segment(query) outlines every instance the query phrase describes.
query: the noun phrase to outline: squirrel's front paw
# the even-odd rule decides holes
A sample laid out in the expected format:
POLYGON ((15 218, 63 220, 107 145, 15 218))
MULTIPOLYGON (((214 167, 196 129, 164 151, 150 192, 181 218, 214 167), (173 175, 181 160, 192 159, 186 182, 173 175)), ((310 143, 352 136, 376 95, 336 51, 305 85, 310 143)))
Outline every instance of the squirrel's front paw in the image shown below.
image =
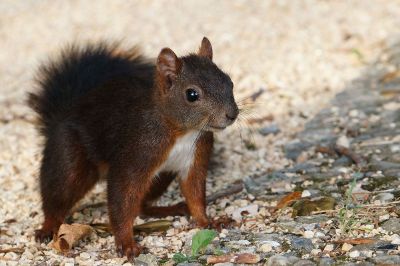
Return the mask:
POLYGON ((35 240, 38 242, 42 243, 46 243, 50 242, 53 236, 53 232, 48 230, 40 229, 39 230, 35 230, 35 240))
POLYGON ((143 249, 142 247, 133 241, 130 241, 130 243, 123 243, 117 244, 117 252, 120 257, 126 256, 128 259, 129 260, 131 261, 141 253, 143 249))

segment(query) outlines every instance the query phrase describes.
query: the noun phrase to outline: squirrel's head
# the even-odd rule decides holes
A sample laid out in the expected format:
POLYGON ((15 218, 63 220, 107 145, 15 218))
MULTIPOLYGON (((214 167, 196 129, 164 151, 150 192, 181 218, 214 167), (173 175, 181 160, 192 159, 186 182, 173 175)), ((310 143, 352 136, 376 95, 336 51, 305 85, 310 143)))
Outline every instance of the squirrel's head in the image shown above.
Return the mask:
POLYGON ((210 131, 216 131, 221 130, 232 124, 237 118, 239 111, 233 95, 233 84, 229 76, 216 66, 212 61, 213 53, 210 41, 204 36, 198 53, 178 58, 171 49, 167 48, 162 49, 157 59, 156 76, 158 95, 159 99, 164 112, 177 123, 186 129, 192 129, 210 131))

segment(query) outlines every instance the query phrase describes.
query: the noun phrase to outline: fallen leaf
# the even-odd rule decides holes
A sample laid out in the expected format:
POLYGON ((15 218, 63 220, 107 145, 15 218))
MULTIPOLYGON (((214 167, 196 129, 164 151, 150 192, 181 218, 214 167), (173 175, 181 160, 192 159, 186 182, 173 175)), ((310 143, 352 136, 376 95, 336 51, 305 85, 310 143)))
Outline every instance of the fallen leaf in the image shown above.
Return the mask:
POLYGON ((400 71, 398 70, 394 71, 393 71, 385 74, 380 80, 380 82, 385 83, 391 82, 392 81, 400 77, 400 71))
POLYGON ((80 224, 75 224, 68 225, 70 224, 62 224, 59 229, 57 234, 53 236, 53 241, 51 246, 58 251, 65 253, 69 251, 78 241, 91 234, 93 231, 92 227, 88 225, 80 224))
POLYGON ((292 216, 293 218, 297 216, 306 216, 311 214, 312 212, 317 211, 326 210, 330 210, 334 209, 335 201, 335 199, 330 197, 322 197, 322 198, 315 200, 304 199, 296 201, 293 205, 293 211, 292 216))
POLYGON ((149 233, 159 231, 165 231, 171 227, 172 226, 172 222, 168 220, 155 220, 157 221, 152 221, 138 225, 135 225, 133 229, 137 231, 141 231, 147 233, 149 233))
POLYGON ((281 209, 287 206, 295 200, 301 198, 302 192, 298 191, 295 191, 283 197, 278 203, 276 207, 276 208, 281 209))
MULTIPOLYGON (((144 223, 139 225, 135 225, 133 228, 134 231, 139 231, 147 233, 149 233, 161 231, 161 232, 165 231, 171 227, 172 226, 172 222, 168 220, 155 220, 157 221, 152 221, 144 223)), ((94 224, 89 224, 99 233, 112 233, 112 231, 110 225, 106 223, 92 223, 94 224)))

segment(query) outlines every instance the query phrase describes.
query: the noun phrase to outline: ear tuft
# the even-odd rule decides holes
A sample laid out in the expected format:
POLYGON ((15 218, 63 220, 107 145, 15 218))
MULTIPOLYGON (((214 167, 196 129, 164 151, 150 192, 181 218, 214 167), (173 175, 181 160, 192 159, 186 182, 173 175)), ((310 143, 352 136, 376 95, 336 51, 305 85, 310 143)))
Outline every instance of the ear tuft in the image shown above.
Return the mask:
POLYGON ((157 59, 157 69, 159 73, 163 78, 165 80, 171 82, 174 80, 180 71, 182 66, 182 62, 170 48, 163 48, 160 53, 157 59))
POLYGON ((199 47, 198 55, 201 56, 206 57, 211 60, 212 60, 213 56, 213 53, 212 46, 208 38, 207 37, 203 37, 200 48, 199 47))

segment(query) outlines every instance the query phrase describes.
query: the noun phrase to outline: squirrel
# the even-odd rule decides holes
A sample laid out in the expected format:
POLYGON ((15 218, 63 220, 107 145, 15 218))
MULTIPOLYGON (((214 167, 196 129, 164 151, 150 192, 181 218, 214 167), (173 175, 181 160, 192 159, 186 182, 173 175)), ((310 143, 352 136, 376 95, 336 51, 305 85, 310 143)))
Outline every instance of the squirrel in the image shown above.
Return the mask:
POLYGON ((170 48, 162 49, 154 63, 140 53, 136 47, 122 51, 119 45, 102 42, 96 44, 72 45, 63 50, 59 58, 41 66, 37 74, 38 90, 29 94, 28 103, 37 114, 39 131, 44 138, 44 145, 40 170, 40 188, 44 221, 40 230, 35 230, 35 239, 40 242, 47 241, 56 233, 73 206, 102 178, 106 180, 109 218, 118 254, 132 259, 143 250, 133 239, 133 221, 139 215, 159 216, 191 215, 199 227, 206 227, 211 225, 206 213, 206 177, 213 144, 213 133, 224 129, 234 123, 239 113, 233 94, 233 81, 212 61, 213 53, 210 41, 204 36, 198 51, 179 58, 170 48), (151 205, 177 176, 181 191, 186 203, 162 207, 151 205))

